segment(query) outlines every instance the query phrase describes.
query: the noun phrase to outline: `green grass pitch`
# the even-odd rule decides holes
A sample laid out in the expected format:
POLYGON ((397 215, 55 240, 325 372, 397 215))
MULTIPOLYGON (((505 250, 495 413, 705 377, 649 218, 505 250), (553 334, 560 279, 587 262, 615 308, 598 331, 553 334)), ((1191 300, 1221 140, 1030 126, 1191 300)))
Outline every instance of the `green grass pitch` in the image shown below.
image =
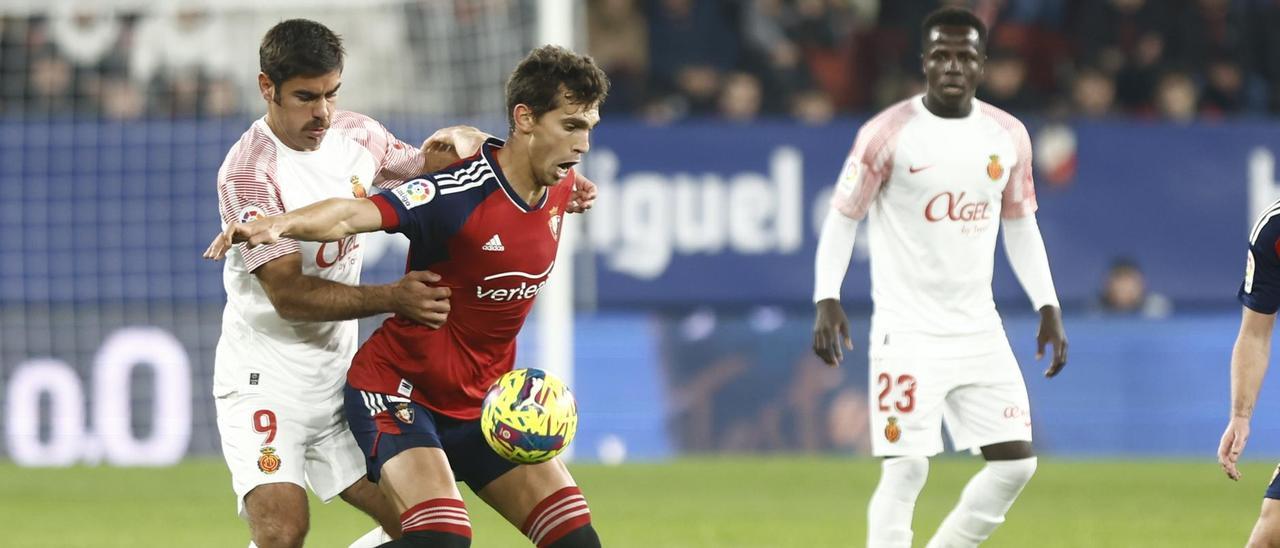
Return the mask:
MULTIPOLYGON (((573 471, 591 503, 594 523, 606 547, 860 547, 864 538, 865 504, 878 476, 878 463, 869 459, 778 457, 774 458, 684 459, 671 462, 620 466, 574 465, 573 471)), ((1265 462, 1246 463, 1241 483, 1227 481, 1213 461, 1074 461, 1042 457, 1039 471, 1002 526, 985 546, 1052 548, 1211 547, 1244 545, 1273 466, 1265 462)), ((103 467, 62 469, 23 469, 0 463, 0 545, 16 547, 246 547, 248 529, 235 515, 228 473, 220 460, 195 460, 167 469, 116 469, 103 467)), ((958 458, 933 459, 929 481, 920 499, 915 519, 916 545, 921 547, 956 499, 963 484, 980 465, 979 459, 958 458)), ((325 505, 313 499, 308 547, 343 547, 373 526, 371 521, 340 501, 325 505)), ((520 547, 529 543, 491 510, 468 494, 476 547, 520 547)))

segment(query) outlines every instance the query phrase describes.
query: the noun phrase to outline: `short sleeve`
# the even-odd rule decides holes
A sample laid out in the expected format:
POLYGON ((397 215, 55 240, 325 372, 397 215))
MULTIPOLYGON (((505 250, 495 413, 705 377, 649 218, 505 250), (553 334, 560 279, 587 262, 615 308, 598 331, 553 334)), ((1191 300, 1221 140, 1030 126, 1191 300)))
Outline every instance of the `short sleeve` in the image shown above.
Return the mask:
POLYGON ((836 184, 831 203, 833 207, 849 218, 859 220, 865 217, 870 206, 882 186, 892 173, 894 152, 898 135, 913 113, 911 105, 904 101, 871 119, 859 129, 852 148, 844 163, 836 184))
POLYGON ((1273 206, 1257 223, 1250 235, 1251 239, 1246 260, 1244 278, 1238 290, 1238 298, 1243 305, 1257 312, 1265 314, 1275 314, 1280 308, 1280 241, 1280 207, 1273 206))
POLYGON ((1005 126, 1012 136, 1017 153, 1017 161, 1011 171, 1002 196, 1002 218, 1009 219, 1023 218, 1034 214, 1038 207, 1034 188, 1032 148, 1028 132, 1023 124, 1010 116, 1012 123, 1005 126))
MULTIPOLYGON (((219 207, 224 226, 233 222, 248 222, 263 216, 278 215, 285 213, 278 186, 273 177, 275 161, 273 150, 257 150, 239 161, 234 161, 225 166, 218 183, 219 207)), ((281 238, 274 244, 247 248, 245 244, 237 244, 236 248, 242 257, 247 271, 252 272, 267 262, 301 250, 296 240, 281 238)))

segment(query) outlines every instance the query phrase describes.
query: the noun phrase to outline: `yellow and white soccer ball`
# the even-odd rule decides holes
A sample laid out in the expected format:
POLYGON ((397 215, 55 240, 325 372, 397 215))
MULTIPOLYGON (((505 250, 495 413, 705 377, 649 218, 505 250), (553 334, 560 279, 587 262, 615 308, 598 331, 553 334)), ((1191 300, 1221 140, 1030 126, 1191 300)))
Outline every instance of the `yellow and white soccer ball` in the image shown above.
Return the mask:
POLYGON ((567 448, 573 439, 577 424, 577 410, 574 396, 562 380, 539 369, 516 369, 504 374, 490 387, 484 400, 480 422, 483 435, 492 449, 505 459, 520 464, 535 464, 549 461, 567 448))

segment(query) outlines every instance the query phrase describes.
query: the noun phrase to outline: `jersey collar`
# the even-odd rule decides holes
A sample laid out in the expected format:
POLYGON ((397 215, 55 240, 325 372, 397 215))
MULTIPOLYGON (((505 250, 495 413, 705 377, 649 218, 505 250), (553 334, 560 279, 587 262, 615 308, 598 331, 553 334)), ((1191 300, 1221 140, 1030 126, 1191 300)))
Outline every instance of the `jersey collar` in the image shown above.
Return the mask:
POLYGON ((491 136, 481 147, 481 155, 485 162, 489 165, 496 177, 500 186, 506 195, 518 208, 527 213, 541 209, 546 202, 550 193, 550 189, 544 192, 540 200, 534 205, 528 205, 520 195, 511 186, 500 167, 496 157, 496 150, 505 147, 505 141, 491 136))

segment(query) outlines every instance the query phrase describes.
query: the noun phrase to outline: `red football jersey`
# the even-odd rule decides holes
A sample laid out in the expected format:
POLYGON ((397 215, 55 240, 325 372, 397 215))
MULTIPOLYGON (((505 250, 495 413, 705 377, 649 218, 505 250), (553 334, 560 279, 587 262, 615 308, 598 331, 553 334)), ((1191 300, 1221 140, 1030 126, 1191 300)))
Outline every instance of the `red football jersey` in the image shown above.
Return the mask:
POLYGON ((444 170, 419 177, 391 190, 370 198, 381 210, 384 230, 403 233, 411 240, 407 270, 429 270, 442 276, 439 285, 452 288, 451 309, 446 325, 434 330, 399 317, 389 318, 357 352, 347 378, 350 385, 362 390, 406 397, 442 414, 461 419, 479 418, 482 400, 491 383, 514 366, 517 335, 555 263, 563 214, 573 192, 574 170, 558 184, 548 189, 537 204, 526 204, 509 185, 496 160, 497 151, 505 145, 500 139, 489 139, 478 154, 444 170))

